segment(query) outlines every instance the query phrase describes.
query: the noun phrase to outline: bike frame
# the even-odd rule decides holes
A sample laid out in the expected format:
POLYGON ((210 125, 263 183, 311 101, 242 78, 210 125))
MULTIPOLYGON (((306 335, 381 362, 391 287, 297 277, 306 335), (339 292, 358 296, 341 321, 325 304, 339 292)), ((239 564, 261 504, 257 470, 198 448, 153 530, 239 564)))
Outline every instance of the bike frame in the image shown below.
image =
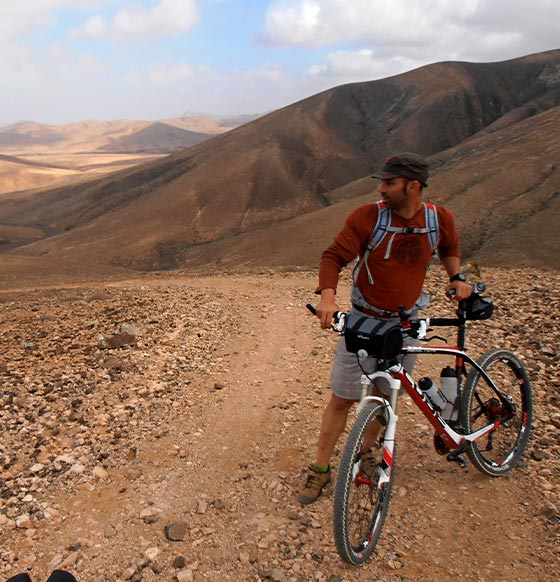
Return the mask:
MULTIPOLYGON (((511 414, 499 419, 472 433, 466 434, 459 434, 442 418, 439 412, 432 404, 427 396, 403 367, 401 363, 396 363, 386 370, 379 370, 369 374, 364 373, 362 377, 362 397, 358 406, 357 413, 369 403, 377 403, 383 406, 387 414, 387 425, 383 441, 383 465, 378 480, 377 488, 382 488, 389 481, 392 465, 396 428, 399 417, 396 412, 398 396, 401 388, 410 396, 441 438, 445 446, 456 453, 462 452, 468 442, 473 442, 498 428, 501 424, 509 419, 511 414), (382 378, 388 381, 391 392, 389 400, 379 396, 368 395, 369 390, 377 378, 382 378)), ((475 368, 485 381, 495 392, 497 397, 510 409, 510 402, 505 398, 482 367, 464 351, 458 347, 438 347, 404 346, 401 353, 439 355, 446 355, 455 357, 457 369, 463 371, 465 361, 475 368)), ((461 379, 458 375, 458 389, 460 394, 461 379)))

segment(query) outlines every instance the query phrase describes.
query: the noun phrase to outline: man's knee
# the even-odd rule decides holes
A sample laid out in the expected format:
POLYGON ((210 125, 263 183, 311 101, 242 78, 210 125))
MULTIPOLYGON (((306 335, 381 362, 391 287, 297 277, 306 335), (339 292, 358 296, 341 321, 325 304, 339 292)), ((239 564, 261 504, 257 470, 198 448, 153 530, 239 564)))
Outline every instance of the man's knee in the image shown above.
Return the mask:
POLYGON ((355 402, 354 400, 350 400, 342 398, 332 394, 328 405, 336 412, 342 413, 343 412, 347 412, 352 406, 355 402))

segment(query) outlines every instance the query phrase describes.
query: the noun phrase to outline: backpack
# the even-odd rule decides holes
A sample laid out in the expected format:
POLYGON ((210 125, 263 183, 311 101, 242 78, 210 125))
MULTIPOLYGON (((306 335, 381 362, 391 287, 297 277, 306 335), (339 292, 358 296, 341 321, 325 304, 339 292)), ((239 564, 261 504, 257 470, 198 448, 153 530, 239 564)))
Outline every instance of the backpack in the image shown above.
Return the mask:
POLYGON ((353 284, 351 296, 353 305, 381 312, 385 311, 367 303, 363 297, 356 284, 358 274, 361 268, 364 263, 367 272, 369 284, 373 285, 374 281, 367 264, 367 260, 371 251, 375 250, 383 241, 388 233, 392 233, 384 257, 384 261, 389 258, 393 242, 397 234, 424 234, 428 235, 433 256, 435 255, 439 238, 439 228, 436 205, 429 203, 422 203, 425 214, 425 222, 426 226, 422 228, 415 228, 391 226, 391 210, 381 201, 377 201, 378 215, 376 223, 373 229, 370 241, 362 257, 357 259, 352 275, 353 284))

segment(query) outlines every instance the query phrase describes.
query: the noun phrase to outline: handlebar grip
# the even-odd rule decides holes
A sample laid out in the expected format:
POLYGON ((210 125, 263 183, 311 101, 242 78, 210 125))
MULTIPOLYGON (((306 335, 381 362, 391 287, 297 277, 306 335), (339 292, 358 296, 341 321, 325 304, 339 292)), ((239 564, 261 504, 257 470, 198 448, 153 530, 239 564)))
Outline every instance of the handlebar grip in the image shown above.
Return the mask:
MULTIPOLYGON (((334 322, 334 329, 336 329, 336 325, 339 325, 341 321, 344 321, 345 316, 345 312, 341 311, 337 311, 333 313, 332 318, 334 322)), ((308 303, 306 307, 313 315, 317 315, 317 311, 315 307, 312 305, 308 303)))
POLYGON ((460 320, 457 318, 429 318, 429 327, 455 327, 460 324, 460 320))

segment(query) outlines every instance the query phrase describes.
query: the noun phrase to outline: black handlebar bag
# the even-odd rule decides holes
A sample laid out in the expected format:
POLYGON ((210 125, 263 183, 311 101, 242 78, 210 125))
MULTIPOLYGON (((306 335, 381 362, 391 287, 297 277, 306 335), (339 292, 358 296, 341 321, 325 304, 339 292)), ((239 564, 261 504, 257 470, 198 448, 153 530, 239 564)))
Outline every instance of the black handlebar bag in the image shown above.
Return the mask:
POLYGON ((356 353, 360 350, 364 350, 369 355, 379 359, 390 360, 394 359, 401 352, 403 345, 403 337, 399 322, 392 320, 380 320, 367 315, 350 312, 347 317, 344 334, 346 348, 348 352, 356 353))
POLYGON ((465 318, 468 320, 483 320, 488 319, 493 315, 494 305, 491 300, 476 293, 472 293, 465 301, 465 318))

